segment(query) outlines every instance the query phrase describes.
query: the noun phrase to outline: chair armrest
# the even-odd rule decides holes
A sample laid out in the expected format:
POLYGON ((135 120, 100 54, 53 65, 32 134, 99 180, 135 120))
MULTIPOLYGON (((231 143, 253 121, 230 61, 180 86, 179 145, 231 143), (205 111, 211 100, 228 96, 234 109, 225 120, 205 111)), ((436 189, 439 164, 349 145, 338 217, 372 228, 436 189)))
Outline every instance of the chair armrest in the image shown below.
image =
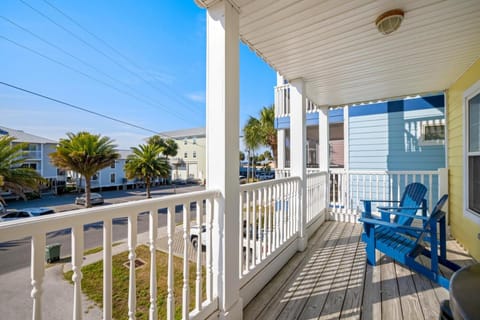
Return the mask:
POLYGON ((377 200, 363 199, 359 201, 366 202, 383 202, 394 203, 398 203, 401 201, 395 200, 377 200))
POLYGON ((390 212, 390 214, 407 217, 415 219, 419 219, 425 221, 429 220, 428 219, 428 217, 421 215, 409 215, 404 213, 396 212, 390 212))
POLYGON ((376 226, 381 226, 389 228, 395 231, 397 230, 410 231, 417 232, 421 233, 426 231, 422 228, 420 228, 411 226, 407 226, 399 224, 387 222, 382 220, 367 218, 359 218, 359 221, 364 223, 365 224, 370 224, 376 226))

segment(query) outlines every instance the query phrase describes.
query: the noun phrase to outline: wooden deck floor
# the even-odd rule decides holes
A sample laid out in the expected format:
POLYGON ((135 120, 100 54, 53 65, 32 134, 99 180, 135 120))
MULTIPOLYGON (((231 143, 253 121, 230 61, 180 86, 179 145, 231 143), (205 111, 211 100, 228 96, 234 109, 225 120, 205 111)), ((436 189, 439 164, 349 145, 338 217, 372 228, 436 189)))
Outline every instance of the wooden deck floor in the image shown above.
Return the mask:
MULTIPOLYGON (((377 255, 377 267, 366 265, 365 246, 360 240, 361 225, 328 221, 313 235, 305 252, 297 253, 281 271, 244 309, 244 319, 400 319, 438 319, 439 303, 448 297, 448 291, 420 275, 399 264, 393 262, 387 257, 377 255)), ((448 242, 448 258, 462 265, 469 264, 473 261, 454 240, 448 242)))

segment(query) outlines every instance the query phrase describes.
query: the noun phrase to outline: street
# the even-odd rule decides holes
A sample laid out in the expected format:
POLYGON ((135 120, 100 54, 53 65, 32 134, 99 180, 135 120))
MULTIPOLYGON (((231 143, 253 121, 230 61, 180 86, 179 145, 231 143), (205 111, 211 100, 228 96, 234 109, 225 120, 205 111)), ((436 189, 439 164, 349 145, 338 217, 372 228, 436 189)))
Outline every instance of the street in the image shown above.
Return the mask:
MULTIPOLYGON (((25 267, 30 266, 30 253, 31 247, 29 238, 25 238, 3 243, 0 243, 0 275, 25 267)), ((74 204, 75 195, 70 194, 59 196, 50 196, 42 198, 28 201, 16 201, 8 203, 8 209, 18 209, 30 207, 38 207, 45 206, 53 208, 56 212, 60 212, 78 209, 83 207, 74 204)), ((105 205, 129 201, 145 199, 145 189, 136 189, 138 190, 116 191, 106 191, 101 193, 105 200, 105 205)), ((103 236, 102 226, 104 225, 100 222, 84 226, 84 246, 85 250, 97 247, 102 246, 103 236)), ((71 244, 70 229, 58 230, 47 234, 47 244, 56 243, 61 243, 61 257, 69 256, 71 252, 71 244)), ((204 186, 192 185, 185 185, 174 188, 170 186, 156 187, 152 189, 152 197, 157 197, 190 192, 203 190, 204 186)), ((113 220, 112 234, 113 242, 117 242, 127 237, 127 218, 113 220)), ((138 227, 137 232, 140 233, 148 231, 148 214, 140 214, 138 217, 138 227)), ((159 228, 167 225, 167 213, 163 211, 159 213, 159 228)), ((175 219, 177 223, 182 221, 181 207, 177 207, 176 212, 175 219)), ((195 212, 192 209, 192 218, 195 212)))

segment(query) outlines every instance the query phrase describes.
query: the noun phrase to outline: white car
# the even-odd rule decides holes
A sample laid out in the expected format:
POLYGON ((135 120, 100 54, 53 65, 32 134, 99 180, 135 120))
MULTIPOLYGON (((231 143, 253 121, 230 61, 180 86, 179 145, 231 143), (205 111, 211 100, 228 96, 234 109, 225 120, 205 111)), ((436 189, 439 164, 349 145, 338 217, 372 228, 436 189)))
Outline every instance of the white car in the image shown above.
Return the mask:
MULTIPOLYGON (((200 226, 196 225, 191 226, 190 231, 190 240, 195 250, 197 250, 199 246, 199 235, 201 232, 201 241, 202 247, 206 247, 208 243, 207 229, 205 223, 200 226)), ((266 251, 266 242, 263 241, 263 233, 259 232, 257 236, 256 241, 253 241, 252 234, 254 230, 250 230, 250 244, 247 242, 245 226, 244 225, 243 237, 243 241, 244 253, 245 255, 246 248, 250 248, 251 254, 255 245, 256 245, 257 254, 261 252, 262 246, 266 251)))
POLYGON ((55 213, 53 209, 45 207, 41 207, 39 208, 27 208, 19 210, 12 210, 7 213, 0 218, 0 221, 9 221, 18 219, 23 218, 28 218, 41 216, 55 213))
MULTIPOLYGON (((104 202, 104 200, 101 194, 95 193, 90 193, 90 201, 92 205, 101 204, 105 203, 104 202)), ((86 194, 82 194, 81 196, 75 198, 75 204, 80 205, 85 205, 86 198, 86 194)))

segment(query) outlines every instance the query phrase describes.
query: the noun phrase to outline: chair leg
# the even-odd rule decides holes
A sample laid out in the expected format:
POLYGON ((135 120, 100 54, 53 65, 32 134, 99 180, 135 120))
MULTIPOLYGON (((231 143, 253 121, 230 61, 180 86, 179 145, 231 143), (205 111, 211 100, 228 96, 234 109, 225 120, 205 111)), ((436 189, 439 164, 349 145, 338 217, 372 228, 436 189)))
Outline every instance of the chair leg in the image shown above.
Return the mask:
POLYGON ((366 237, 367 235, 366 247, 367 263, 373 266, 377 265, 376 264, 375 253, 375 236, 374 231, 375 233, 375 228, 371 226, 366 226, 365 229, 366 237))

